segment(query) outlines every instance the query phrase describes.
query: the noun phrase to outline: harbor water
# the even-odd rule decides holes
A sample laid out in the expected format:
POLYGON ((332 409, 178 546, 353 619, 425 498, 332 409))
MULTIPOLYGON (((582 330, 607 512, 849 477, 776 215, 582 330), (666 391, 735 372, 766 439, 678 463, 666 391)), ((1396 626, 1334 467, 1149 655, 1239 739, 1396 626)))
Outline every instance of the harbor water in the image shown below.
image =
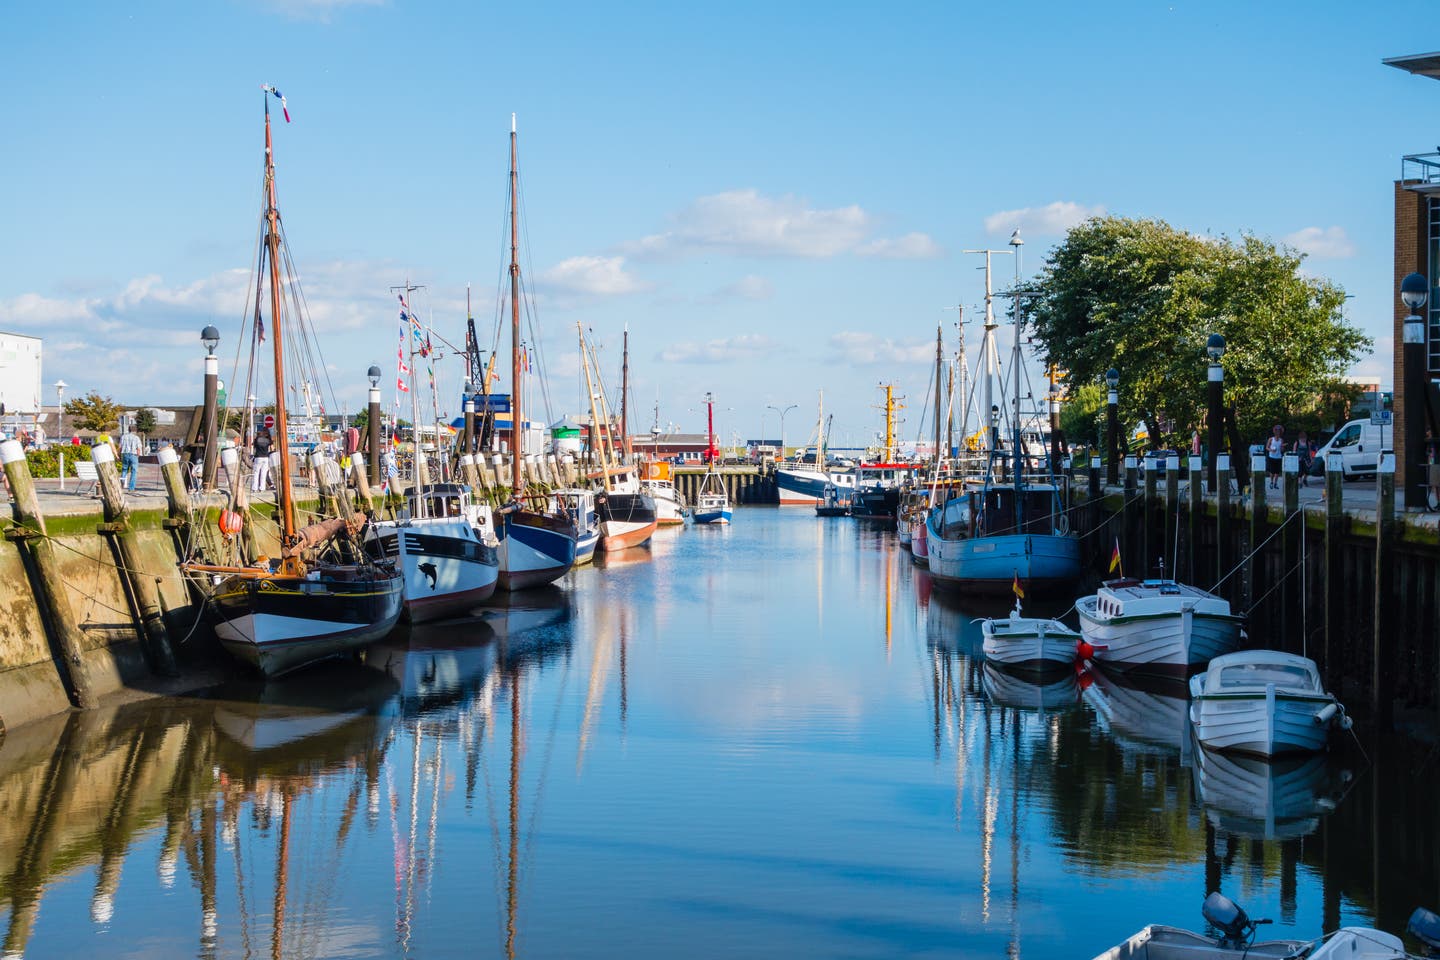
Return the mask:
POLYGON ((1400 738, 1341 743, 1326 757, 1270 764, 1212 756, 1192 745, 1182 687, 1134 687, 1102 674, 1075 672, 1034 683, 983 664, 977 618, 1009 609, 944 595, 900 548, 893 533, 803 509, 739 508, 733 526, 662 529, 648 548, 626 551, 470 621, 403 629, 356 662, 338 661, 265 684, 246 681, 187 697, 146 699, 29 724, 0 742, 0 925, 5 956, 290 957, 1092 957, 1150 922, 1203 930, 1200 901, 1216 888, 1273 923, 1262 935, 1310 939, 1341 925, 1374 925, 1398 934, 1414 906, 1440 907, 1439 764, 1430 746, 1400 738))

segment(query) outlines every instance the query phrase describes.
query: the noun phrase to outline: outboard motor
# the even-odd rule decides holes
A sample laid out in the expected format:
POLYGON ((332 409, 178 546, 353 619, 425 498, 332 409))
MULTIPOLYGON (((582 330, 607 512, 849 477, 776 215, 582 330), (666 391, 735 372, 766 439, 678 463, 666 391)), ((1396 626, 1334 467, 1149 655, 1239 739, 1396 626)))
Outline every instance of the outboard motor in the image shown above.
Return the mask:
POLYGON ((1221 946, 1243 947, 1251 938, 1255 929, 1258 925, 1272 922, 1264 919, 1251 921, 1243 908, 1216 890, 1209 894, 1202 905, 1202 913, 1206 920, 1221 934, 1220 941, 1221 946))
POLYGON ((1440 955, 1440 916, 1433 912, 1424 908, 1416 908, 1409 919, 1407 926, 1409 932, 1427 946, 1427 956, 1435 956, 1440 955))

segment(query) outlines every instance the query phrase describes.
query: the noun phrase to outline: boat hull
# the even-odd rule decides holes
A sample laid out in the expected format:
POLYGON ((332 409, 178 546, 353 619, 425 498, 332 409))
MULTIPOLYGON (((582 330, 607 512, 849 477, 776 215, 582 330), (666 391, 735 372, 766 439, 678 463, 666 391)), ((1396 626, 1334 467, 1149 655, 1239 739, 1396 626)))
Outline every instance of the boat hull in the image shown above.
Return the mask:
POLYGON ((1236 616, 1203 613, 1187 608, 1168 613, 1126 617, 1098 617, 1095 611, 1095 597, 1086 597, 1077 602, 1082 638, 1092 647, 1095 660, 1116 669, 1161 675, 1183 677, 1203 667, 1216 657, 1236 649, 1239 644, 1242 620, 1236 616))
POLYGON ((496 530, 499 541, 498 555, 499 561, 498 587, 510 591, 530 588, 550 583, 564 575, 575 563, 576 536, 573 524, 567 519, 526 511, 515 511, 499 514, 496 519, 496 530))
POLYGON ((642 545, 650 540, 658 525, 657 511, 654 499, 647 494, 625 493, 611 493, 597 500, 597 511, 600 521, 600 537, 598 549, 603 552, 612 552, 642 545))
POLYGON ((1192 679, 1192 699, 1190 714, 1199 742, 1208 749, 1267 757, 1289 754, 1318 752, 1326 747, 1331 724, 1319 716, 1323 710, 1335 703, 1333 696, 1286 692, 1271 685, 1264 691, 1239 694, 1205 694, 1197 692, 1195 682, 1204 678, 1198 676, 1192 679))
POLYGON ((496 589, 499 571, 497 550, 481 541, 467 521, 459 519, 438 519, 409 522, 387 521, 373 524, 367 546, 375 556, 392 560, 404 575, 404 612, 413 624, 460 615, 489 599, 496 589))
POLYGON ((1079 540, 1073 536, 1052 534, 1018 534, 945 540, 931 526, 926 535, 926 559, 932 575, 939 584, 966 587, 979 591, 1009 591, 1017 575, 1027 589, 1039 592, 1061 589, 1078 580, 1081 568, 1079 540))
POLYGON ((724 507, 702 512, 698 507, 693 515, 694 521, 698 524, 729 524, 732 519, 732 512, 728 507, 724 507))
POLYGON ((257 578, 233 577, 219 584, 210 602, 216 635, 229 653, 272 677, 352 650, 388 634, 400 618, 403 602, 403 577, 397 573, 352 579, 257 578))
POLYGON ((819 471, 783 468, 776 470, 776 482, 780 506, 794 505, 815 506, 823 502, 826 486, 831 484, 846 490, 853 489, 854 475, 850 473, 835 473, 827 474, 819 471))
POLYGON ((1002 619, 988 619, 982 622, 982 651, 987 659, 1008 668, 1037 671, 1044 670, 1068 669, 1074 665, 1080 634, 1055 620, 1013 617, 1002 619))
POLYGON ((911 532, 910 548, 912 560, 917 564, 928 567, 929 561, 929 546, 928 528, 923 519, 918 521, 914 520, 908 521, 911 532))

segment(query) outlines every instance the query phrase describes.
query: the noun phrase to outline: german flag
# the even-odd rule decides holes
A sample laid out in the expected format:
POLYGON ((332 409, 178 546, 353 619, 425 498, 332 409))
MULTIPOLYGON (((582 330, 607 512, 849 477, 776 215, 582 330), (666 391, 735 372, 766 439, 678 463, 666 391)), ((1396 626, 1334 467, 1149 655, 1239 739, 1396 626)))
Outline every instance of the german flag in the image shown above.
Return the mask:
POLYGON ((1109 572, 1113 573, 1118 570, 1123 577, 1123 567, 1121 559, 1120 547, 1117 536, 1114 542, 1114 546, 1109 565, 1109 572))
POLYGON ((1012 586, 1012 590, 1018 599, 1023 599, 1025 595, 1023 584, 1018 575, 1018 570, 1014 575, 1012 586))

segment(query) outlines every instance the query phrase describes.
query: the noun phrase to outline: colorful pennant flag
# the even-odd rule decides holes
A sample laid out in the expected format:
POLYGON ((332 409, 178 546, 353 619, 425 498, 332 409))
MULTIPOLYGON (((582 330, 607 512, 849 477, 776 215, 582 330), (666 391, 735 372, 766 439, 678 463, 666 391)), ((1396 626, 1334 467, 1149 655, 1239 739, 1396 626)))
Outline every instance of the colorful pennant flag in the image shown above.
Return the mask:
POLYGON ((292 122, 288 112, 288 105, 286 99, 280 91, 273 86, 267 84, 262 86, 263 90, 271 94, 280 101, 284 118, 287 123, 292 122))

